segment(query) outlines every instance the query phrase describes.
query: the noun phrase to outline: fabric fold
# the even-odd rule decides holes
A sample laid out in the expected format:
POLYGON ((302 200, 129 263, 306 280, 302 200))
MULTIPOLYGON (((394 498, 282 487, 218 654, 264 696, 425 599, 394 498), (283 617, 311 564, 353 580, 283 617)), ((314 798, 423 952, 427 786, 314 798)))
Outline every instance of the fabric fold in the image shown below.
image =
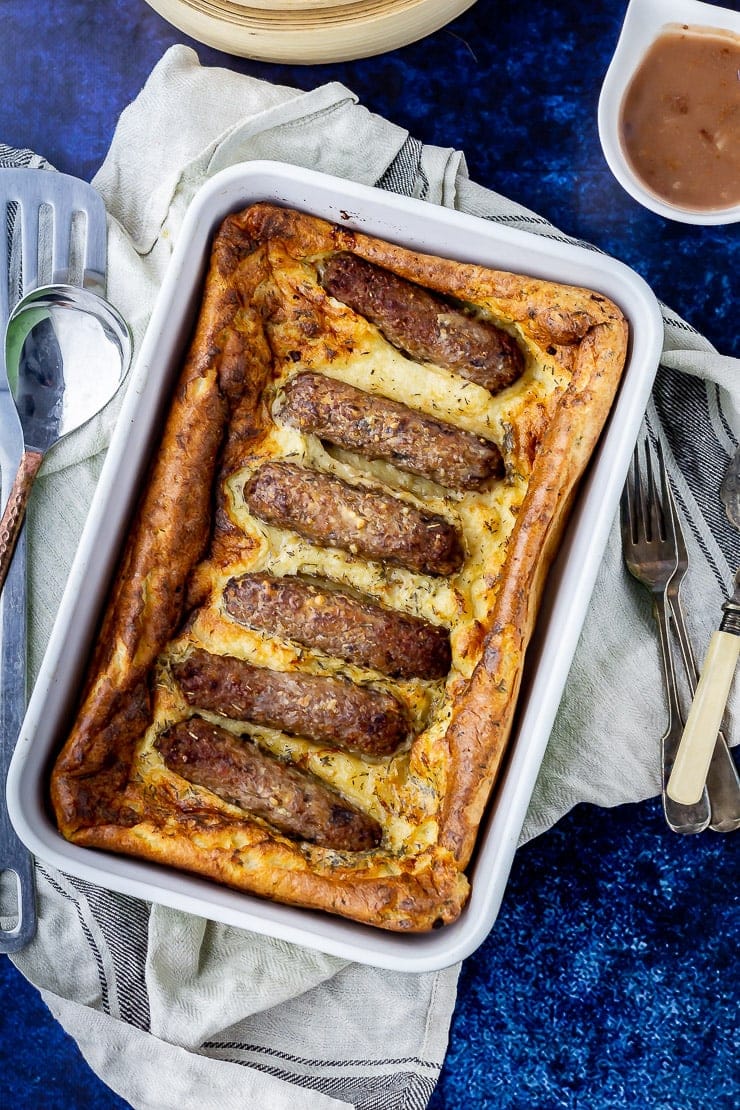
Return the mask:
POLYGON ((343 1110, 353 1104, 301 1086, 290 1079, 269 1074, 264 1069, 222 1059, 216 1060, 158 1039, 110 1016, 43 990, 41 995, 53 1015, 77 1044, 90 1067, 116 1093, 138 1110, 180 1110, 184 1107, 201 1107, 205 1110, 244 1110, 245 1106, 268 1107, 272 1110, 343 1110))

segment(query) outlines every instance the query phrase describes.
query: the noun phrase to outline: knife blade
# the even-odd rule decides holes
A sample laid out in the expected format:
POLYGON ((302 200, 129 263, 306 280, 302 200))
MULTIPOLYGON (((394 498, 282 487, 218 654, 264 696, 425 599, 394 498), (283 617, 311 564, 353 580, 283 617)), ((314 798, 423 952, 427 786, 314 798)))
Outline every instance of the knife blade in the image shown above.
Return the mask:
MULTIPOLYGON (((2 679, 0 690, 0 769, 5 770, 8 766, 20 732, 27 700, 26 532, 24 527, 19 536, 11 565, 0 600, 0 672, 2 679)), ((4 952, 20 950, 29 942, 36 930, 35 893, 32 858, 11 825, 4 796, 0 800, 0 867, 15 872, 19 903, 15 910, 15 925, 2 931, 0 949, 4 952)), ((3 356, 0 351, 0 470, 2 490, 0 498, 0 508, 4 508, 23 449, 23 438, 16 410, 8 386, 3 356)), ((5 787, 4 774, 0 774, 0 785, 3 795, 5 787)))

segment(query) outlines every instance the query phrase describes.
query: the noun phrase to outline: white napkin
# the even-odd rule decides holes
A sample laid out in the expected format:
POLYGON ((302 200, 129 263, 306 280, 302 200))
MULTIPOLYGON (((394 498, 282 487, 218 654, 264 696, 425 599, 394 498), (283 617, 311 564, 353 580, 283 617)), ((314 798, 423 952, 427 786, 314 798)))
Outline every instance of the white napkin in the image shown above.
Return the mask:
MULTIPOLYGON (((445 1053, 458 969, 423 975, 397 975, 353 964, 107 892, 38 864, 40 931, 31 946, 14 957, 101 1078, 135 1108, 227 1108, 423 1107, 431 1094, 445 1053)), ((422 198, 541 234, 559 234, 543 219, 469 181, 461 152, 422 145, 399 128, 366 111, 351 92, 335 82, 303 94, 219 69, 202 69, 191 49, 174 46, 156 67, 141 94, 121 117, 108 157, 94 181, 109 211, 109 296, 126 316, 139 343, 189 201, 207 176, 232 163, 263 157, 317 169, 422 198)), ((580 800, 607 806, 648 797, 659 792, 657 740, 664 726, 658 651, 646 595, 624 571, 617 528, 613 531, 521 840, 545 830, 580 800)), ((707 643, 740 553, 737 538, 723 520, 715 492, 740 430, 740 362, 719 356, 693 329, 666 310, 664 358, 647 418, 652 434, 662 437, 673 479, 690 521, 686 534, 693 568, 684 590, 694 644, 707 643), (701 443, 701 467, 694 462, 692 447, 701 443)), ((32 677, 38 668, 117 411, 118 400, 95 422, 50 455, 39 480, 29 523, 32 677)))

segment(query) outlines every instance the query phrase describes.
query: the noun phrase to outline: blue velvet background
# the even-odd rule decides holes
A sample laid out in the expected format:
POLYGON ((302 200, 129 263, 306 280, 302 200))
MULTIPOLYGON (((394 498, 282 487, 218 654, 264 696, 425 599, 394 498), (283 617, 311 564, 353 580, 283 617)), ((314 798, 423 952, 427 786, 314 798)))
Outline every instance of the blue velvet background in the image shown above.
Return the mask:
MULTIPOLYGON (((606 811, 580 805, 555 828, 518 852, 498 921, 484 945, 464 963, 448 1055, 430 1110, 571 1110, 726 1110, 740 1104, 737 1070, 738 836, 680 838, 668 832, 656 801, 606 811)), ((648 280, 657 294, 728 354, 739 355, 736 316, 740 239, 736 228, 696 228, 663 220, 639 208, 610 177, 599 146, 595 119, 599 88, 624 15, 626 0, 585 5, 574 0, 482 1, 429 39, 380 57, 312 68, 280 66, 233 58, 194 43, 202 61, 304 89, 335 79, 352 88, 367 107, 405 127, 420 140, 465 150, 471 178, 524 204, 631 265, 648 280)), ((0 142, 34 148, 62 171, 90 179, 106 153, 119 113, 140 89, 152 67, 170 44, 189 41, 138 0, 0 0, 0 62, 4 88, 0 119, 0 142)), ((0 1105, 21 1109, 121 1108, 124 1104, 98 1081, 32 989, 4 956, 0 960, 0 1105)))

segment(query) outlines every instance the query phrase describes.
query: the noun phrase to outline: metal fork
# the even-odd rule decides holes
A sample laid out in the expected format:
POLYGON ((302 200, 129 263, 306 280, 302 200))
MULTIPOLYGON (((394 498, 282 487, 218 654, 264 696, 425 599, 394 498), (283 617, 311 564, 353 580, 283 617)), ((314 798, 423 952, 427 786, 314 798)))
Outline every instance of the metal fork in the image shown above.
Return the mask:
MULTIPOLYGON (((727 743, 724 731, 720 729, 711 760, 706 784, 711 808, 710 828, 717 832, 727 833, 740 828, 740 777, 727 743)), ((670 484, 666 482, 666 504, 672 517, 677 553, 677 568, 667 587, 666 596, 686 675, 690 697, 693 698, 700 675, 685 624, 679 589, 689 567, 688 554, 683 536, 677 508, 670 484)))
POLYGON ((661 741, 662 798, 666 821, 674 832, 686 834, 703 831, 710 824, 711 814, 707 789, 697 804, 689 806, 678 804, 666 794, 666 787, 683 730, 683 723, 669 633, 669 612, 666 591, 678 568, 679 561, 676 543, 676 533, 672 512, 664 513, 662 507, 667 501, 667 479, 662 452, 658 444, 658 456, 661 492, 657 489, 648 439, 644 443, 644 476, 641 467, 639 443, 636 447, 620 504, 620 513, 624 559, 630 573, 651 591, 653 602, 653 612, 658 628, 668 708, 668 724, 661 741))

